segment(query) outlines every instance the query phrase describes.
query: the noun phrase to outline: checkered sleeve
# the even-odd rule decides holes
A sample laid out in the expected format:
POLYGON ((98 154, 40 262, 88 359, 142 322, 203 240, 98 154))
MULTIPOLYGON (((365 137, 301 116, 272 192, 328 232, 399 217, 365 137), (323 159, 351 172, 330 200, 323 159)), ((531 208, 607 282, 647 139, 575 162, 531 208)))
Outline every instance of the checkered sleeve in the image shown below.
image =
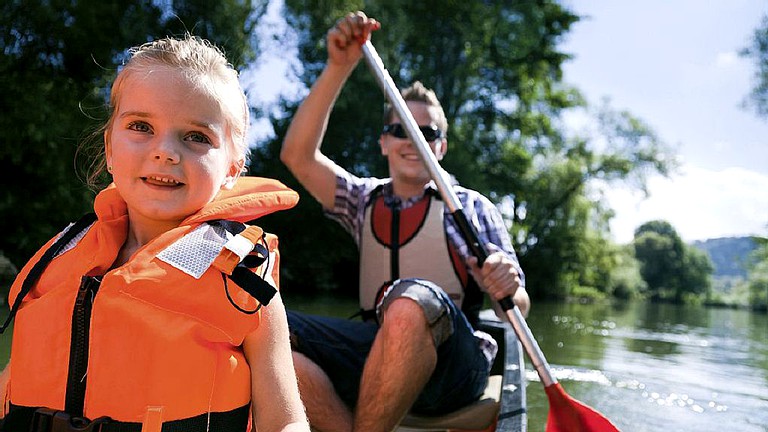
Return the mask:
POLYGON ((324 214, 329 218, 339 223, 354 239, 357 245, 360 245, 361 229, 365 215, 365 209, 368 201, 373 190, 380 185, 387 181, 376 178, 363 178, 355 176, 348 172, 344 171, 337 173, 334 206, 331 210, 324 210, 324 214))
MULTIPOLYGON (((467 218, 477 232, 480 241, 484 244, 491 244, 490 253, 500 250, 506 253, 514 262, 524 287, 525 285, 525 278, 512 243, 506 224, 498 208, 488 199, 478 192, 457 186, 455 190, 467 218)), ((460 256, 465 262, 472 254, 458 227, 452 217, 447 217, 446 229, 449 238, 457 248, 460 256)))

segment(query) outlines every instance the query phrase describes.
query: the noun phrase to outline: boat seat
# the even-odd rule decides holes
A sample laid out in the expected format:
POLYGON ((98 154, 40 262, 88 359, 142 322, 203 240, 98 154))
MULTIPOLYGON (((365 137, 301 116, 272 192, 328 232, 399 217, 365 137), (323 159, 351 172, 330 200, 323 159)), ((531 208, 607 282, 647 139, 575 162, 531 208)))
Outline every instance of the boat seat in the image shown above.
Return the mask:
POLYGON ((401 421, 400 425, 405 428, 419 430, 443 430, 448 429, 471 430, 485 430, 495 422, 499 411, 502 380, 502 375, 493 375, 489 377, 489 381, 484 393, 479 400, 468 406, 442 416, 421 416, 410 413, 401 421))

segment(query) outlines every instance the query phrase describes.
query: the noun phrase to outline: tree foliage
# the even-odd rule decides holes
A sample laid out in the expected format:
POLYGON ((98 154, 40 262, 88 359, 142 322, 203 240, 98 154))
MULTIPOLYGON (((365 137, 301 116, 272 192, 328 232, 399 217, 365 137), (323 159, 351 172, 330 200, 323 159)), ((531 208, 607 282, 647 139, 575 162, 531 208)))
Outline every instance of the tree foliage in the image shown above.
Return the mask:
POLYGON ((746 105, 751 106, 761 117, 768 118, 768 15, 765 15, 762 19, 760 24, 754 31, 749 45, 740 52, 742 56, 750 57, 753 61, 755 66, 754 81, 751 91, 746 100, 746 105))
POLYGON ((768 237, 755 237, 754 240, 758 246, 752 253, 749 267, 749 271, 746 283, 748 288, 750 304, 754 310, 768 311, 768 237))
POLYGON ((616 266, 610 275, 609 286, 608 291, 616 298, 624 300, 645 297, 648 288, 640 273, 640 264, 635 257, 634 248, 632 245, 622 245, 615 256, 617 260, 616 266))
POLYGON ((265 11, 266 1, 245 2, 232 0, 212 2, 197 0, 165 2, 123 0, 106 2, 94 0, 63 1, 11 0, 0 4, 0 109, 1 165, 0 212, 4 233, 0 240, 0 250, 17 266, 22 265, 38 247, 71 221, 90 209, 93 195, 75 174, 74 166, 85 167, 91 155, 77 155, 78 144, 106 119, 106 101, 109 83, 126 54, 126 49, 158 37, 169 35, 180 36, 187 31, 209 39, 223 47, 234 64, 241 65, 254 58, 256 46, 250 35, 254 22, 265 11))
MULTIPOLYGON (((647 125, 627 112, 604 105, 593 111, 577 90, 563 83, 562 66, 570 57, 559 46, 578 17, 555 0, 512 2, 429 0, 418 2, 402 0, 286 0, 284 14, 290 28, 297 33, 302 86, 309 87, 325 64, 325 32, 346 12, 361 9, 384 24, 372 39, 396 83, 404 86, 418 79, 437 91, 449 119, 449 151, 443 165, 464 185, 477 190, 499 203, 517 248, 533 297, 569 296, 576 288, 610 295, 642 288, 620 288, 613 270, 626 267, 621 254, 608 240, 611 212, 591 185, 598 180, 607 185, 622 181, 643 190, 647 173, 665 173, 674 166, 668 149, 647 125), (594 136, 571 136, 564 130, 561 114, 572 109, 586 109, 600 127, 594 136)), ((32 2, 13 0, 0 4, 2 35, 0 65, 3 112, 0 157, 4 167, 0 214, 6 228, 0 247, 16 266, 22 264, 39 245, 89 208, 93 195, 73 174, 73 161, 82 164, 89 155, 76 155, 77 142, 106 119, 105 103, 109 85, 128 48, 159 36, 180 35, 186 31, 210 39, 223 48, 236 67, 258 59, 258 41, 251 31, 264 12, 268 1, 134 1, 100 2, 95 0, 32 2)), ((280 115, 272 118, 277 137, 253 149, 251 173, 277 178, 300 191, 303 199, 295 210, 269 217, 259 222, 280 236, 283 255, 283 284, 288 288, 308 291, 345 289, 356 293, 357 252, 349 236, 322 216, 321 209, 278 161, 281 141, 298 101, 283 100, 280 115)), ((388 175, 378 145, 384 96, 363 65, 353 73, 332 114, 323 149, 331 158, 357 175, 388 175)))
POLYGON ((711 287, 711 276, 714 269, 708 255, 702 251, 692 246, 688 246, 682 241, 674 227, 666 221, 656 220, 645 223, 636 229, 633 241, 636 259, 640 262, 640 273, 647 285, 650 298, 654 301, 671 301, 677 303, 682 303, 688 295, 698 295, 708 292, 711 287))
MULTIPOLYGON (((606 294, 617 259, 608 239, 611 212, 600 199, 591 196, 591 181, 627 181, 642 188, 647 172, 665 172, 673 166, 666 147, 641 120, 605 105, 594 115, 601 128, 597 137, 569 138, 559 117, 566 110, 587 105, 578 91, 563 84, 562 65, 570 57, 558 47, 578 17, 556 1, 497 2, 425 1, 327 1, 286 0, 286 20, 298 33, 299 61, 304 66, 301 81, 309 88, 326 62, 325 33, 345 12, 361 9, 384 24, 371 38, 394 81, 402 87, 417 79, 436 90, 449 119, 448 153, 442 164, 464 185, 479 191, 502 205, 533 296, 568 296, 575 287, 593 288, 606 294)), ((269 222, 281 236, 293 263, 284 263, 291 276, 283 280, 306 289, 334 289, 340 274, 351 275, 341 283, 354 283, 356 250, 336 225, 322 220, 318 204, 303 191, 283 167, 274 165, 288 120, 297 103, 284 100, 285 117, 275 118, 277 138, 254 151, 254 172, 277 177, 302 191, 299 211, 287 218, 280 216, 269 222), (321 254, 312 248, 319 242, 326 246, 321 254)), ((342 92, 330 120, 322 151, 357 175, 387 176, 377 143, 385 97, 363 65, 356 70, 342 92)))

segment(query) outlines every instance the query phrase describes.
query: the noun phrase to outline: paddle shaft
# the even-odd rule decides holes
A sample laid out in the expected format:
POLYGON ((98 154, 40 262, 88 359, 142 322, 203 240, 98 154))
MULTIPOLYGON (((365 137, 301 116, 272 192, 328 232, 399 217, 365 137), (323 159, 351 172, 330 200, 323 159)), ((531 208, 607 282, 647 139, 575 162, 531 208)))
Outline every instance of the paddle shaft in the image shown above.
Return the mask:
MULTIPOLYGON (((463 237, 468 244, 473 254, 478 260, 478 264, 482 266, 489 254, 485 245, 480 242, 478 234, 466 217, 461 204, 451 186, 448 175, 440 166, 434 154, 420 130, 418 125, 402 97, 397 87, 389 74, 375 48, 370 41, 365 41, 362 45, 362 49, 366 63, 373 73, 378 83, 384 92, 387 99, 397 113, 408 136, 414 144, 430 175, 449 210, 463 237)), ((545 387, 556 384, 557 380, 552 374, 545 357, 520 311, 510 297, 505 297, 498 302, 518 337, 545 387)))

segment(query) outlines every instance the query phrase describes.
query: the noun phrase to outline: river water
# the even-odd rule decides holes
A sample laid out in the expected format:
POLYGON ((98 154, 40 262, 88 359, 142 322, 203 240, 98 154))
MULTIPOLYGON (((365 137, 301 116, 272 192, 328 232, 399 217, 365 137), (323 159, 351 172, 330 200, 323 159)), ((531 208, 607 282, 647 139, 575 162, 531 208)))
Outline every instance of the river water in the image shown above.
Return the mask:
MULTIPOLYGON (((747 311, 639 303, 619 305, 543 304, 534 304, 528 323, 559 380, 570 395, 601 412, 624 431, 717 431, 744 432, 768 430, 768 316, 747 311)), ((544 431, 548 402, 535 373, 531 371, 528 375, 529 431, 544 431)))
MULTIPOLYGON (((556 376, 568 394, 604 414, 624 432, 665 431, 710 431, 747 432, 768 431, 768 315, 739 310, 633 303, 619 305, 547 303, 535 302, 527 321, 556 376)), ((289 308, 328 315, 349 316, 355 311, 354 302, 346 299, 322 298, 307 299, 288 296, 285 301, 289 308)), ((527 389, 530 431, 544 431, 549 404, 537 376, 529 364, 527 389)), ((5 364, 8 359, 10 336, 0 336, 0 363, 5 364)))
MULTIPOLYGON (((768 432, 768 315, 739 310, 707 308, 645 303, 601 304, 547 303, 534 302, 528 322, 556 377, 569 395, 602 413, 624 432, 662 431, 727 432, 768 432)), ((529 431, 544 431, 549 405, 536 373, 528 364, 527 385, 529 431)), ((355 310, 354 302, 342 299, 293 299, 289 297, 285 301, 290 308, 337 316, 350 316, 355 310)))

